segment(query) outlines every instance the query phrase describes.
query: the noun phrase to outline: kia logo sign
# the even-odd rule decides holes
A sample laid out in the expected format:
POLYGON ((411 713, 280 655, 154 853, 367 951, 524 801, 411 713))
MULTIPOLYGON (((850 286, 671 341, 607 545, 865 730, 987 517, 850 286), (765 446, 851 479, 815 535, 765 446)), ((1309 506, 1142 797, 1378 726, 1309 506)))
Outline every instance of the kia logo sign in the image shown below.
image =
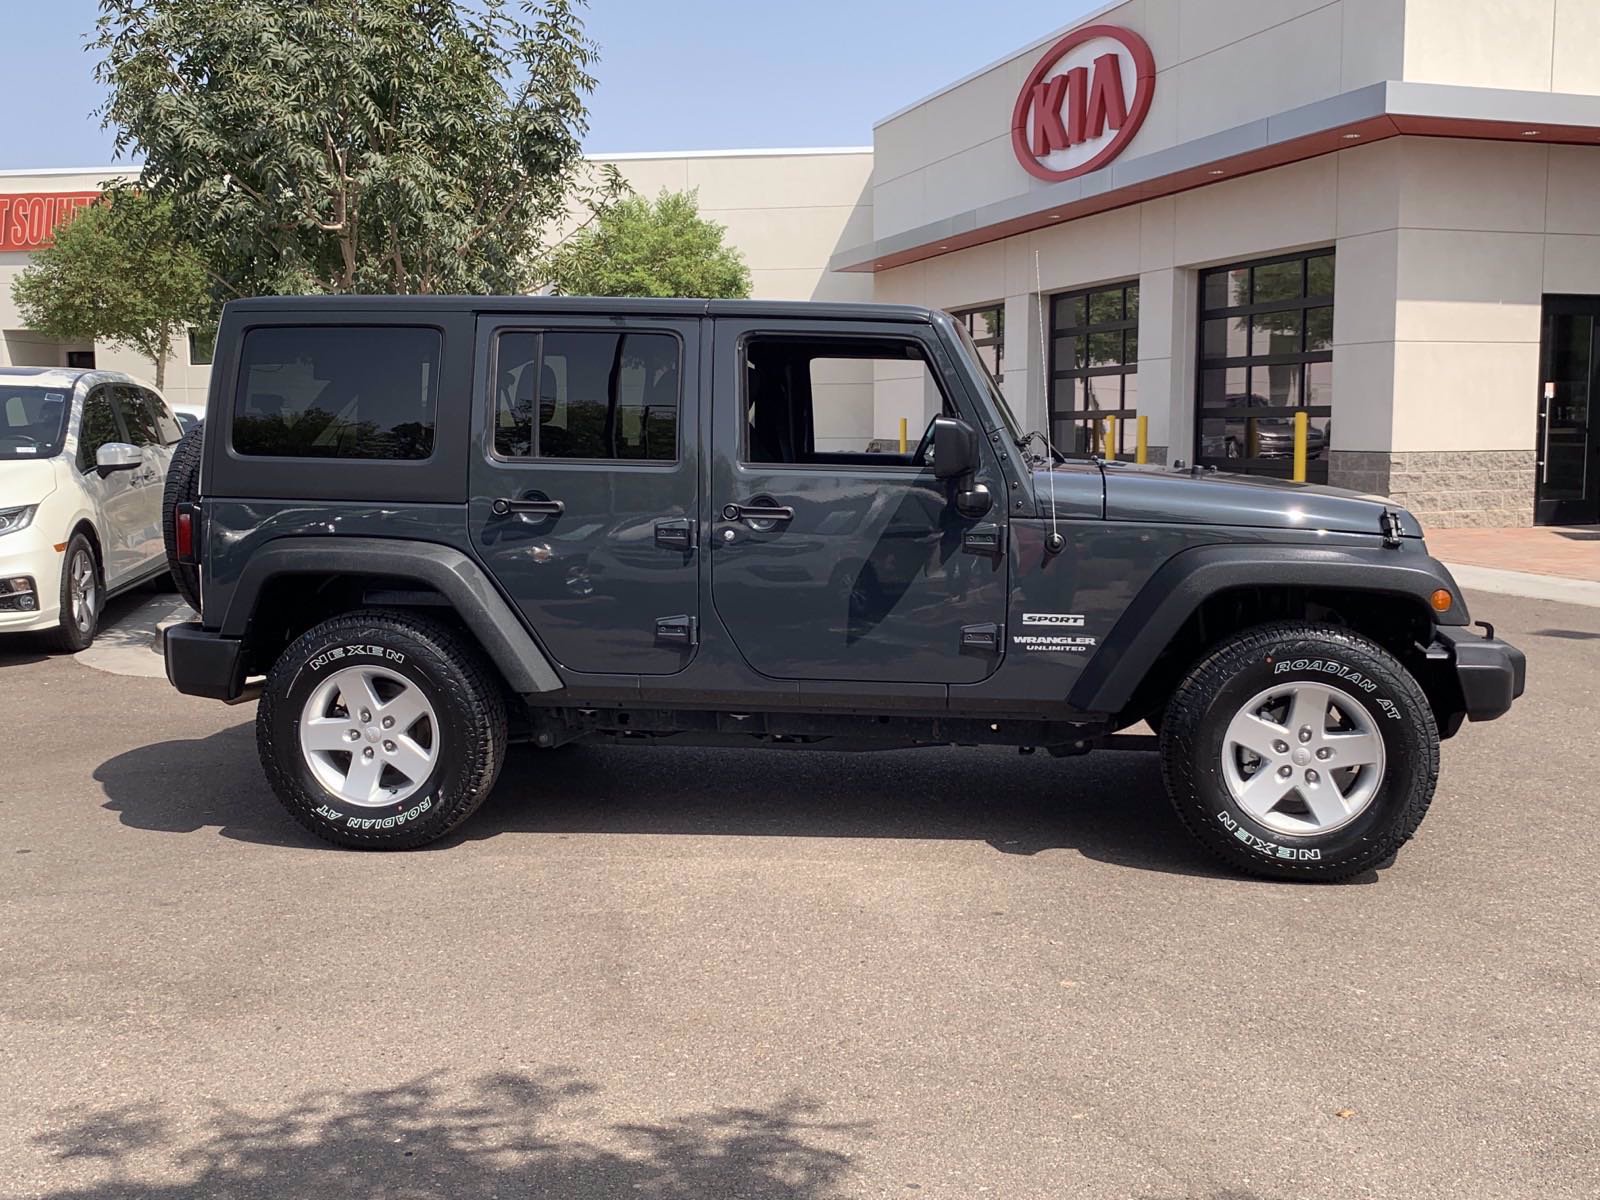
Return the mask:
POLYGON ((1117 26, 1095 25, 1075 30, 1054 44, 1037 63, 1021 89, 1013 112, 1012 139, 1017 159, 1031 175, 1055 183, 1097 170, 1114 159, 1134 137, 1150 109, 1156 82, 1156 67, 1149 46, 1139 35, 1117 26))

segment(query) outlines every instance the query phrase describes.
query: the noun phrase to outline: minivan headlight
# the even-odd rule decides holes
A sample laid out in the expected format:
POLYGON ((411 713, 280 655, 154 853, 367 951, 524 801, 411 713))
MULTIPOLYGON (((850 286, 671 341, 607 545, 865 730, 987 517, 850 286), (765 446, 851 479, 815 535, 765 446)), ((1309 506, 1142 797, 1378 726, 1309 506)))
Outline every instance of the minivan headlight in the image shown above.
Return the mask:
POLYGON ((37 505, 0 509, 0 535, 18 531, 27 527, 30 523, 37 510, 37 505))

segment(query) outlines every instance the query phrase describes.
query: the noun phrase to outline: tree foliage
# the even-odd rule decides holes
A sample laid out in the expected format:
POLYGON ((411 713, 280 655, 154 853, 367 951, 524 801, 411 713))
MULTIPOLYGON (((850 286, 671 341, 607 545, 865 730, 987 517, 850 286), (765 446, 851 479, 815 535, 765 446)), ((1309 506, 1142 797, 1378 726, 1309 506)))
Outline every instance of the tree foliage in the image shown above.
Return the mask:
POLYGON ((13 281, 12 297, 26 325, 58 340, 100 340, 131 347, 152 360, 157 387, 164 385, 164 367, 173 342, 184 335, 187 324, 205 321, 211 307, 211 290, 203 262, 174 226, 172 202, 113 186, 99 202, 84 209, 56 232, 53 245, 35 253, 28 268, 13 281))
POLYGON ((534 285, 540 237, 577 199, 601 206, 622 190, 617 173, 584 173, 580 147, 595 51, 576 12, 581 0, 100 0, 98 76, 111 90, 102 115, 117 131, 117 148, 143 157, 142 188, 171 202, 177 223, 203 251, 221 295, 333 292, 520 292, 534 285))
POLYGON ((699 217, 696 192, 674 193, 663 190, 654 201, 632 195, 609 207, 590 225, 560 245, 550 257, 548 281, 557 295, 740 298, 750 295, 751 277, 738 251, 724 244, 725 227, 699 217))

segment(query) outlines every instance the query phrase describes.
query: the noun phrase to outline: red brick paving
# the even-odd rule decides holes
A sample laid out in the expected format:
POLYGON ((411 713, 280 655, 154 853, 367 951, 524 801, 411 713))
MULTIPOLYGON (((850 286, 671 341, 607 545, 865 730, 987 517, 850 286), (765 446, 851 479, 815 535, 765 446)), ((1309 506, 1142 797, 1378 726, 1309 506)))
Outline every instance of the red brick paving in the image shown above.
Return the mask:
POLYGON ((1502 529, 1461 528, 1426 531, 1428 549, 1435 557, 1448 562, 1600 582, 1600 525, 1568 528, 1548 527, 1502 529))

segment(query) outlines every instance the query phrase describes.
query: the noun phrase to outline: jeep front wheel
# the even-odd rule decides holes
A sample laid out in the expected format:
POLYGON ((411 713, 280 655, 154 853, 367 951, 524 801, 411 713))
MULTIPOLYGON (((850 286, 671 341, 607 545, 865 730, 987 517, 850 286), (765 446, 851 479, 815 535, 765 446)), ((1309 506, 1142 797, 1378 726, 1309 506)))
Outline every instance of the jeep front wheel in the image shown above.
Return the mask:
POLYGON ((266 680, 257 715, 258 750, 271 786, 290 814, 315 835, 342 846, 366 849, 410 849, 449 833, 477 809, 492 788, 505 756, 507 719, 500 687, 477 649, 448 627, 423 617, 359 611, 322 623, 304 634, 281 655, 266 680))
POLYGON ((1283 623, 1246 631, 1218 646, 1181 682, 1166 711, 1160 739, 1167 789, 1182 821, 1207 847, 1246 872, 1275 878, 1345 880, 1386 863, 1415 832, 1431 801, 1438 774, 1439 736, 1428 699, 1402 664, 1375 643, 1343 628, 1283 623))

